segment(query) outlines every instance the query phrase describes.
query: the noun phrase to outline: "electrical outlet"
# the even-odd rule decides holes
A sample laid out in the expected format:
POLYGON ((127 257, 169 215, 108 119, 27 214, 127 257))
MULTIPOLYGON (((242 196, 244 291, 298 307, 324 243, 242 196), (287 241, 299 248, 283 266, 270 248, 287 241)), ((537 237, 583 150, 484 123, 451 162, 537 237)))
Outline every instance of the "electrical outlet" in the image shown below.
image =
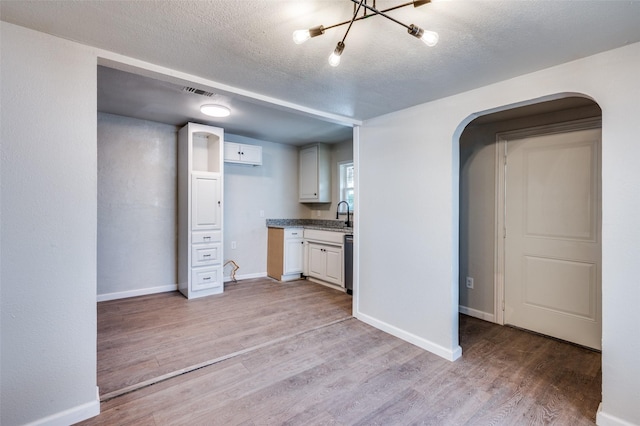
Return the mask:
POLYGON ((316 211, 316 216, 319 217, 321 217, 321 211, 319 210, 316 211))
POLYGON ((260 210, 259 213, 259 214, 262 219, 265 215, 265 214, 264 210, 260 210))
POLYGON ((474 287, 474 279, 471 277, 466 277, 466 287, 469 289, 473 289, 474 287))
POLYGON ((235 249, 237 248, 236 241, 232 241, 231 244, 231 249, 235 249))

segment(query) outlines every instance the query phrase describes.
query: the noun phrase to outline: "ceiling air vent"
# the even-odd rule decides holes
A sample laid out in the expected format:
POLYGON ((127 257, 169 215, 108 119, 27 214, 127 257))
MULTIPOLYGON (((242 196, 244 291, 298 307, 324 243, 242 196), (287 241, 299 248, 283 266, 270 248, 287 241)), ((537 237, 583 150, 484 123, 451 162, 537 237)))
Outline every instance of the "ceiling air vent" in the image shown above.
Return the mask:
POLYGON ((208 97, 211 97, 215 94, 213 93, 191 87, 183 87, 182 90, 184 92, 192 93, 208 97))

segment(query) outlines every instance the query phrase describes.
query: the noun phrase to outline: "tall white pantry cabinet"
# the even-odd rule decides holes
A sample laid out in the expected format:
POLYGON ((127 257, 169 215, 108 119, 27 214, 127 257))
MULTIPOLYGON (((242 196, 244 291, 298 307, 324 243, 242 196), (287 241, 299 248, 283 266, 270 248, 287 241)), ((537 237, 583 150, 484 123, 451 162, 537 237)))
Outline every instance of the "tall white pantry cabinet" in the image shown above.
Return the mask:
POLYGON ((178 138, 178 286, 181 293, 188 299, 222 293, 224 288, 223 276, 223 171, 224 129, 193 123, 189 123, 179 131, 178 138))

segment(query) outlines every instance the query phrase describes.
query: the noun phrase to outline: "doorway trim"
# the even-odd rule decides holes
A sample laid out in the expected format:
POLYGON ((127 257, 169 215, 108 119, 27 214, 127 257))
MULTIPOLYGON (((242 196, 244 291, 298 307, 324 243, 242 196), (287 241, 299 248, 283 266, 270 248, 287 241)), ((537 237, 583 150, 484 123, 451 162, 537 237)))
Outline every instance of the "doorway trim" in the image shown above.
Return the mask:
POLYGON ((495 183, 496 196, 495 217, 494 288, 494 322, 504 326, 505 264, 506 211, 506 157, 507 151, 506 146, 508 141, 546 135, 601 128, 603 123, 601 117, 593 117, 572 121, 528 128, 512 131, 496 133, 495 166, 496 164, 495 183))

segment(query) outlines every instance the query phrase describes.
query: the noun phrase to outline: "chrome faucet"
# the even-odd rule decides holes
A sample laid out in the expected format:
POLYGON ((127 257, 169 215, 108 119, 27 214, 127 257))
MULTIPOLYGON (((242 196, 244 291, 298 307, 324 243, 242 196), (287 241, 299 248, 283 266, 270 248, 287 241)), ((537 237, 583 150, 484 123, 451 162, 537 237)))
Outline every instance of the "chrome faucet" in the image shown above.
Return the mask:
POLYGON ((347 219, 344 225, 348 227, 351 226, 350 215, 349 205, 347 201, 340 201, 337 206, 336 219, 339 219, 339 209, 341 204, 343 203, 347 205, 347 219))

